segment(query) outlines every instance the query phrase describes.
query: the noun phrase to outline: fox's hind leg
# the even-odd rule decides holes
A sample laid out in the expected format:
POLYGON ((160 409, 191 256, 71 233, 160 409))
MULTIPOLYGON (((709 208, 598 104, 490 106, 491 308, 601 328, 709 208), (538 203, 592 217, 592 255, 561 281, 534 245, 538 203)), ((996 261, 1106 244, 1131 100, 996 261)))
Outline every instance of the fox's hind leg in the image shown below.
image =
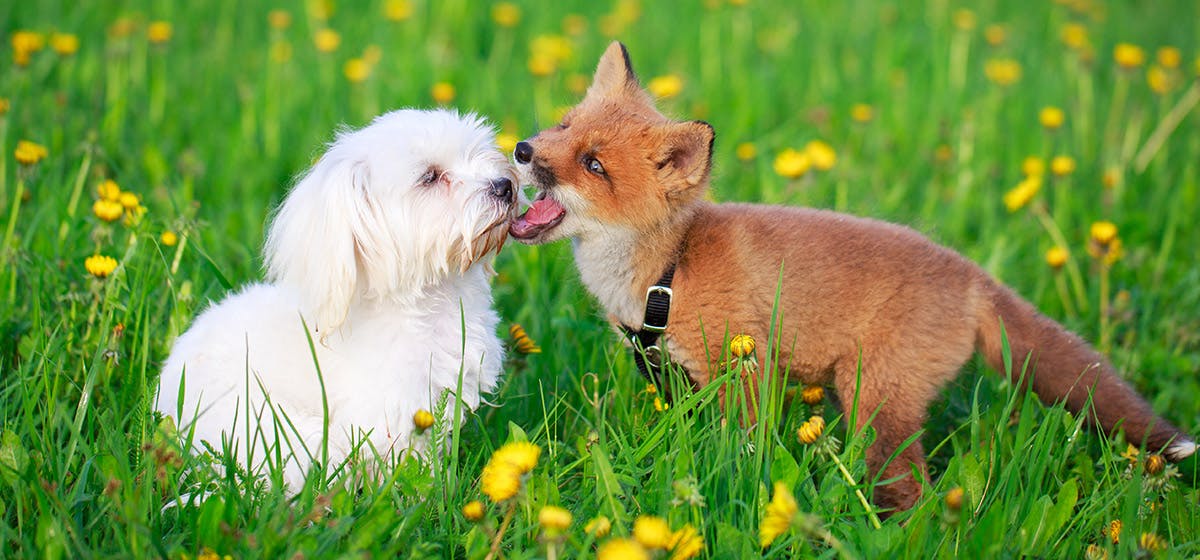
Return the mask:
POLYGON ((924 450, 918 438, 905 442, 924 427, 929 402, 935 397, 945 376, 910 369, 894 371, 904 365, 864 356, 860 383, 857 363, 839 364, 835 373, 835 386, 840 398, 844 414, 849 419, 851 407, 857 406, 856 424, 853 428, 857 432, 869 423, 877 435, 866 451, 866 460, 871 476, 884 483, 875 488, 874 503, 880 507, 892 511, 902 511, 910 508, 917 502, 928 479, 924 450))

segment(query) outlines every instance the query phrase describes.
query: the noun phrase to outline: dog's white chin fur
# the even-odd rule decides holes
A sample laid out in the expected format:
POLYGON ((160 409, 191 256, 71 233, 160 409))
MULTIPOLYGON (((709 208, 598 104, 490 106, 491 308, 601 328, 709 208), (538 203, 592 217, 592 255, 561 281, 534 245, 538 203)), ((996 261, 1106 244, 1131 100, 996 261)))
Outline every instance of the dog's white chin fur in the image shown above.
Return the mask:
POLYGON ((280 452, 286 486, 299 489, 314 460, 320 460, 327 419, 329 467, 341 464, 358 444, 361 459, 388 458, 428 447, 428 435, 415 435, 413 416, 419 409, 434 410, 445 393, 456 394, 467 408, 478 407, 483 395, 495 389, 503 365, 503 347, 496 334, 497 320, 488 283, 491 259, 502 244, 516 206, 489 193, 493 180, 514 177, 512 168, 494 146, 494 132, 479 118, 446 111, 401 110, 383 115, 359 131, 342 131, 323 157, 290 192, 273 220, 264 250, 269 283, 253 284, 205 310, 176 342, 162 372, 156 409, 177 419, 180 431, 198 447, 203 440, 219 451, 227 446, 250 472, 260 473, 280 452), (436 182, 422 181, 431 168, 442 173, 436 182))

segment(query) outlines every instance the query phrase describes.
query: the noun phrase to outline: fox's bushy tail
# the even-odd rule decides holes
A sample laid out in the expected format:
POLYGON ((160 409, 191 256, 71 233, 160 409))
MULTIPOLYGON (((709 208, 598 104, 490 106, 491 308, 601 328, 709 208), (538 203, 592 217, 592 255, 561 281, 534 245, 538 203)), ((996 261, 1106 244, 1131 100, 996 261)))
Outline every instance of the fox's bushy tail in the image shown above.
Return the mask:
POLYGON ((1065 402, 1068 409, 1076 413, 1086 413, 1089 421, 1109 432, 1119 427, 1124 429, 1128 440, 1133 443, 1143 443, 1149 450, 1161 451, 1168 460, 1180 461, 1194 454, 1198 448, 1193 439, 1154 413, 1150 406, 1132 387, 1119 377, 1110 362, 1079 337, 1045 316, 1009 289, 988 279, 985 284, 984 304, 980 306, 978 347, 991 367, 1003 373, 1001 320, 1011 349, 1013 381, 1020 377, 1025 358, 1029 355, 1029 367, 1024 376, 1044 403, 1065 402))

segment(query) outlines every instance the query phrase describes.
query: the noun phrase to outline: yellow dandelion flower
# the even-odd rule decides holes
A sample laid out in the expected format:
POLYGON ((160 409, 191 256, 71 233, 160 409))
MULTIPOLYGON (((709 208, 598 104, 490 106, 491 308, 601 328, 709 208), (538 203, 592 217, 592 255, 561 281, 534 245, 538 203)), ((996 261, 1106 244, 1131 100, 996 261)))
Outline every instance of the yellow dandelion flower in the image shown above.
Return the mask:
POLYGON ((654 400, 653 405, 656 412, 666 412, 669 408, 669 404, 664 402, 660 397, 655 397, 654 400))
POLYGON ((1035 156, 1028 156, 1022 161, 1021 168, 1023 174, 1027 177, 1042 177, 1045 173, 1045 162, 1041 157, 1035 156))
POLYGON ((1064 25, 1060 31, 1060 38, 1063 43, 1070 48, 1075 50, 1079 50, 1088 46, 1089 42, 1087 28, 1081 24, 1072 22, 1064 25))
POLYGON ((772 542, 791 528, 799 511, 797 503, 790 489, 782 482, 778 481, 774 483, 773 496, 767 507, 759 528, 760 543, 763 548, 769 546, 772 542))
POLYGON ((93 213, 100 219, 106 222, 112 222, 122 217, 126 209, 118 202, 106 199, 98 199, 93 205, 93 213))
POLYGON ((704 550, 704 540, 695 527, 690 524, 687 524, 672 533, 670 541, 669 548, 672 552, 670 558, 672 560, 688 560, 697 556, 704 550))
POLYGON ((447 104, 454 100, 456 93, 455 87, 451 84, 446 82, 437 82, 431 88, 431 96, 436 103, 441 104, 447 104))
POLYGON ((810 385, 804 387, 801 391, 801 401, 811 406, 819 404, 824 398, 824 388, 818 385, 810 385))
POLYGON ((953 15, 953 23, 956 28, 962 31, 970 31, 974 29, 977 21, 976 14, 972 11, 968 9, 957 9, 953 15))
POLYGON ((1148 87, 1155 93, 1160 95, 1164 95, 1170 92, 1174 87, 1172 77, 1167 70, 1160 66, 1156 65, 1151 65, 1147 71, 1146 78, 1148 87))
POLYGON ((1127 69, 1137 68, 1144 64, 1146 56, 1142 48, 1132 44, 1126 43, 1118 43, 1114 48, 1113 54, 1115 62, 1121 67, 1127 69))
POLYGON ((516 467, 508 463, 492 460, 487 463, 481 473, 481 491, 494 502, 499 503, 512 498, 519 492, 521 485, 521 474, 516 467))
POLYGON ((853 121, 860 123, 867 123, 874 119, 874 110, 871 105, 863 103, 856 103, 851 107, 850 114, 853 121))
POLYGON ((499 2, 492 7, 491 15, 494 22, 501 27, 510 28, 514 27, 519 23, 521 15, 521 11, 519 7, 510 2, 499 2))
POLYGON ((284 40, 280 40, 272 43, 269 50, 269 56, 272 61, 279 64, 285 63, 291 59, 293 52, 290 42, 284 40))
POLYGON ((773 165, 774 169, 777 174, 786 178, 793 179, 803 176, 811 167, 812 163, 808 155, 804 152, 790 148, 786 148, 777 155, 773 165))
POLYGON ((602 538, 608 535, 611 530, 611 521, 605 515, 601 515, 594 518, 587 523, 584 528, 584 532, 596 538, 602 538))
POLYGON ((650 554, 636 541, 628 539, 614 539, 606 542, 597 549, 597 560, 650 560, 650 554))
POLYGON ((1156 53, 1156 59, 1159 64, 1166 68, 1173 69, 1178 68, 1182 60, 1181 52, 1178 48, 1171 46, 1165 46, 1158 49, 1156 53))
POLYGON ((682 78, 675 74, 666 74, 668 75, 658 76, 650 80, 646 87, 651 94, 660 99, 667 99, 675 97, 682 92, 684 85, 682 78))
POLYGON ((491 461, 512 465, 521 474, 528 473, 536 466, 541 450, 539 446, 530 442, 510 442, 502 446, 494 452, 491 461))
POLYGON ((1060 155, 1053 157, 1050 163, 1051 172, 1056 176, 1061 177, 1069 175, 1075 171, 1076 167, 1076 162, 1072 157, 1064 155, 1060 155))
POLYGON ((545 77, 554 73, 557 69, 558 63, 553 57, 544 54, 534 53, 530 58, 527 64, 527 68, 532 75, 536 77, 545 77))
POLYGON ((462 513, 467 520, 472 522, 476 522, 482 519, 485 513, 484 506, 479 500, 474 500, 469 502, 462 507, 462 513))
POLYGON ((802 443, 808 445, 815 443, 821 436, 825 427, 825 422, 823 417, 819 416, 813 416, 798 428, 797 433, 798 440, 802 443))
POLYGON ((140 201, 137 195, 131 192, 121 192, 117 201, 127 210, 134 210, 140 205, 140 201))
POLYGON ((1002 25, 996 24, 992 24, 985 27, 984 32, 985 40, 992 46, 999 46, 1005 43, 1007 36, 1007 29, 1002 25))
POLYGON ((291 26, 292 19, 291 15, 288 11, 280 9, 276 9, 269 12, 268 17, 268 22, 271 28, 278 30, 283 30, 291 26))
POLYGON ((1042 184, 1042 180, 1040 176, 1030 176, 1019 182, 1017 186, 1006 193, 1003 198, 1003 202, 1009 212, 1015 212, 1028 204, 1039 192, 1042 184))
POLYGON ((413 416, 412 420, 414 425, 418 432, 422 432, 430 428, 434 423, 434 417, 430 411, 423 409, 419 409, 413 416))
POLYGON ((1090 228, 1090 235, 1091 239, 1102 245, 1106 245, 1112 242, 1117 236, 1118 231, 1116 225, 1109 221, 1097 221, 1092 224, 1090 228))
POLYGON ((1156 475, 1162 473, 1165 467, 1165 460, 1160 454, 1151 454, 1146 459, 1144 469, 1147 474, 1156 475))
POLYGON ((411 0, 387 0, 384 5, 384 15, 386 19, 395 22, 400 22, 405 21, 411 18, 413 14, 413 5, 411 0))
POLYGON ((347 80, 353 83, 361 83, 367 80, 371 74, 372 68, 363 58, 351 58, 344 63, 343 72, 347 80))
POLYGON ((129 37, 137 29, 137 23, 130 17, 123 16, 118 18, 108 27, 108 33, 110 37, 119 39, 129 37))
POLYGON ((573 48, 570 40, 563 36, 559 35, 548 34, 536 36, 531 42, 530 47, 530 52, 544 54, 559 62, 567 60, 573 55, 573 48))
POLYGON ((955 512, 961 510, 963 504, 964 492, 961 487, 954 487, 948 491, 943 501, 948 509, 955 512))
POLYGON ((1007 86, 1015 84, 1021 79, 1022 73, 1022 68, 1019 62, 1010 58, 988 59, 984 65, 984 72, 988 80, 1000 86, 1007 86))
POLYGON ((516 135, 504 132, 501 132, 496 135, 495 140, 496 146, 505 153, 511 154, 515 150, 515 146, 520 141, 516 135))
POLYGON ((1109 538, 1113 544, 1119 544, 1121 531, 1122 531, 1123 525, 1122 520, 1113 520, 1109 525, 1104 528, 1103 533, 1109 538))
POLYGON ((84 265, 87 272, 97 278, 105 278, 112 274, 119 263, 112 257, 98 254, 88 257, 85 261, 84 265))
POLYGON ((672 532, 665 519, 655 516, 640 516, 635 521, 633 529, 633 537, 641 545, 649 549, 668 550, 671 543, 672 532))
POLYGON ((44 146, 34 142, 26 140, 19 140, 14 151, 14 157, 19 164, 29 166, 35 165, 48 156, 48 149, 44 146))
POLYGON ((1065 114, 1063 110, 1057 107, 1052 106, 1048 106, 1041 109, 1039 113, 1039 121, 1044 128, 1048 130, 1055 130, 1061 127, 1065 120, 1065 114))
POLYGON ((175 246, 178 242, 178 235, 172 231, 168 230, 162 232, 160 236, 160 242, 165 246, 171 247, 175 246))
POLYGON ((557 506, 549 505, 543 507, 538 514, 538 522, 540 527, 545 531, 553 533, 561 532, 569 527, 572 521, 573 517, 571 513, 565 509, 557 506))
POLYGON ((756 345, 754 338, 745 334, 738 334, 731 339, 729 343, 729 350, 731 355, 737 358, 744 358, 748 357, 754 353, 756 345))
MULTIPOLYGON (((536 354, 541 353, 541 349, 532 338, 530 338, 524 329, 520 324, 514 323, 509 328, 510 336, 514 343, 514 347, 517 352, 523 354, 536 354)), ((512 152, 517 142, 516 138, 512 136, 512 145, 505 151, 512 152)))
POLYGON ((313 37, 314 44, 318 51, 325 53, 330 53, 337 50, 341 42, 341 37, 338 32, 328 28, 324 28, 317 31, 313 37))
POLYGON ((578 14, 569 14, 563 17, 562 24, 563 32, 568 35, 575 36, 583 35, 587 30, 588 24, 588 20, 585 16, 578 14))
POLYGON ((1057 246, 1048 249, 1045 255, 1046 263, 1053 269, 1057 271, 1064 266, 1069 256, 1068 251, 1064 248, 1057 246))
POLYGON ((814 140, 807 143, 804 148, 804 151, 815 168, 822 171, 827 171, 831 169, 835 166, 837 159, 836 153, 830 145, 820 140, 814 140))
POLYGON ((76 53, 79 47, 79 40, 77 36, 73 34, 55 33, 50 36, 50 44, 52 49, 61 56, 70 56, 76 53))
POLYGON ((753 160, 757 154, 757 149, 754 143, 748 142, 743 142, 736 147, 735 154, 738 159, 745 162, 753 160))
POLYGON ((6 115, 10 109, 10 101, 6 98, 0 97, 0 116, 6 115))
POLYGON ((99 198, 116 202, 119 202, 122 192, 116 182, 110 179, 106 179, 97 186, 97 194, 99 198))
POLYGON ((13 51, 37 52, 44 48, 45 44, 45 38, 43 34, 36 32, 24 30, 18 30, 13 32, 10 39, 13 51))
POLYGON ((1144 550, 1151 552, 1158 552, 1166 549, 1168 545, 1164 538, 1154 533, 1142 533, 1139 538, 1139 547, 1144 550))
POLYGON ((645 393, 652 395, 657 393, 657 387, 652 383, 647 383, 646 387, 644 390, 645 393))
POLYGON ((147 27, 147 37, 150 43, 155 44, 163 44, 169 41, 173 35, 173 28, 172 23, 164 21, 153 21, 147 27))

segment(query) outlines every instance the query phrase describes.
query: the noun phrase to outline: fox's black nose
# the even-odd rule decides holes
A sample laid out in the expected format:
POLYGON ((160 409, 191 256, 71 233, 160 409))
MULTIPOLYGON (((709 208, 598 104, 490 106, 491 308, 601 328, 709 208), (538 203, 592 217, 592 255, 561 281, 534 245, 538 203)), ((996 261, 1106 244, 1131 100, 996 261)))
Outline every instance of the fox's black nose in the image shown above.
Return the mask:
POLYGON ((527 142, 522 141, 517 143, 514 152, 515 159, 518 163, 525 164, 530 163, 533 155, 533 146, 527 142))
POLYGON ((505 200, 511 200, 513 195, 513 186, 512 181, 508 178, 499 178, 491 181, 490 191, 493 196, 505 200))

